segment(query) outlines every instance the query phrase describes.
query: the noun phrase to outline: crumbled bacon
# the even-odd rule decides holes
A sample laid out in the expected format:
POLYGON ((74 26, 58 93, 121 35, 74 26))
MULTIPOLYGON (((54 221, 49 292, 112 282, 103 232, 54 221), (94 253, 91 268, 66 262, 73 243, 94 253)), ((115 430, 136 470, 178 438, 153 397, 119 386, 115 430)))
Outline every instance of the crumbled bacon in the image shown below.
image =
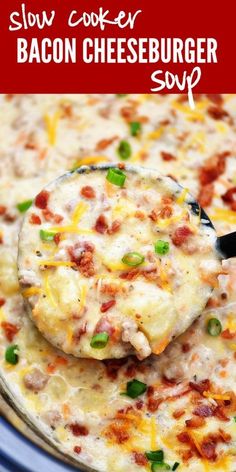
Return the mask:
POLYGON ((133 456, 134 460, 137 465, 144 466, 148 464, 148 461, 146 457, 143 453, 135 452, 133 452, 133 456))
POLYGON ((97 218, 94 229, 99 233, 101 234, 105 234, 107 232, 108 228, 108 224, 104 215, 102 214, 97 218))
POLYGON ((204 391, 209 391, 210 389, 210 383, 209 379, 205 379, 197 383, 193 382, 189 382, 189 386, 194 390, 198 392, 202 395, 204 391))
POLYGON ((126 272, 121 273, 119 277, 122 279, 127 280, 133 280, 138 277, 138 276, 140 273, 139 269, 134 269, 136 268, 132 269, 126 272))
POLYGON ((93 276, 95 274, 95 270, 93 258, 94 246, 90 243, 84 242, 82 246, 81 249, 81 253, 77 256, 76 252, 80 247, 81 245, 76 244, 74 247, 70 247, 68 248, 68 252, 70 256, 71 261, 75 263, 79 270, 81 274, 88 278, 89 277, 93 276))
POLYGON ((194 409, 193 414, 203 418, 214 416, 215 412, 215 407, 206 404, 202 404, 200 405, 199 405, 194 409))
POLYGON ((80 454, 81 450, 82 450, 80 446, 74 446, 74 449, 73 449, 76 454, 80 454))
POLYGON ((56 245, 60 245, 59 244, 61 240, 61 234, 59 233, 57 233, 55 234, 53 239, 56 245))
POLYGON ((226 159, 230 154, 230 152, 226 151, 215 155, 211 157, 205 161, 204 166, 200 167, 199 172, 199 178, 201 185, 205 185, 214 182, 218 177, 224 173, 226 166, 226 159))
POLYGON ((106 369, 106 373, 109 378, 113 380, 115 380, 117 377, 120 369, 127 361, 126 357, 121 359, 113 359, 105 360, 103 361, 106 369))
POLYGON ((89 432, 87 427, 76 422, 76 423, 69 424, 69 428, 73 435, 76 436, 86 436, 90 433, 89 432))
POLYGON ((0 216, 5 214, 7 209, 6 206, 0 205, 0 216))
POLYGON ((136 374, 136 365, 132 363, 131 365, 130 363, 124 373, 125 375, 126 376, 130 378, 134 378, 136 374))
POLYGON ((149 412, 156 412, 163 400, 159 398, 149 397, 147 403, 147 408, 149 412))
POLYGON ((189 352, 191 349, 191 345, 187 342, 185 343, 183 343, 182 346, 182 352, 185 353, 189 352))
POLYGON ((221 336, 222 338, 230 340, 236 338, 236 332, 231 332, 229 331, 231 330, 227 329, 223 331, 222 330, 221 336))
POLYGON ((4 298, 0 298, 0 307, 1 307, 5 304, 6 300, 4 298))
POLYGON ((19 332, 20 328, 12 323, 3 321, 1 324, 1 326, 4 332, 6 339, 10 342, 12 342, 16 334, 19 332))
POLYGON ((173 413, 173 417, 176 419, 179 419, 181 417, 185 414, 185 410, 183 409, 177 409, 179 410, 175 410, 173 413))
POLYGON ((201 185, 197 199, 201 207, 205 207, 209 206, 212 202, 214 195, 214 186, 213 182, 205 185, 201 185))
POLYGON ((133 103, 132 105, 123 107, 120 109, 120 113, 123 118, 128 122, 133 121, 135 116, 136 110, 136 108, 133 103))
POLYGON ((202 457, 206 458, 208 460, 214 461, 217 459, 216 448, 217 443, 213 440, 209 438, 204 438, 202 442, 201 443, 200 448, 202 457))
POLYGON ((186 226, 181 226, 176 229, 171 238, 174 245, 178 247, 183 245, 187 240, 193 233, 191 229, 187 226, 185 225, 186 226))
POLYGON ((211 118, 212 118, 216 120, 223 120, 224 118, 229 117, 229 113, 220 106, 216 105, 210 105, 212 106, 208 107, 207 111, 211 118))
POLYGON ((143 408, 144 404, 145 403, 141 400, 138 400, 135 405, 137 406, 135 407, 139 410, 141 410, 143 408))
POLYGON ((91 186, 86 186, 82 187, 82 188, 80 192, 81 196, 82 196, 88 199, 94 199, 96 195, 96 194, 94 190, 91 186))
POLYGON ((97 142, 96 147, 96 151, 100 151, 104 150, 109 146, 116 140, 118 139, 118 136, 114 136, 108 139, 103 139, 97 142))
POLYGON ((35 206, 41 209, 46 209, 47 207, 50 194, 48 191, 44 190, 43 190, 36 196, 35 201, 35 206))
POLYGON ((46 221, 55 222, 53 223, 58 224, 62 222, 63 218, 64 217, 58 214, 55 214, 52 212, 47 208, 42 210, 42 213, 46 221))
POLYGON ((222 421, 226 422, 230 421, 230 418, 226 415, 225 410, 223 406, 218 406, 215 410, 215 416, 222 421))
POLYGON ((168 152, 162 151, 161 152, 161 156, 164 161, 169 161, 176 160, 176 157, 172 154, 168 152))
POLYGON ((177 433, 177 438, 179 441, 180 442, 185 444, 189 444, 191 443, 191 439, 188 433, 186 432, 182 432, 178 434, 177 433))
POLYGON ((205 425, 205 419, 199 416, 195 416, 197 417, 193 417, 190 419, 185 421, 186 426, 189 428, 197 428, 201 427, 205 425))
POLYGON ((101 308, 100 306, 100 310, 103 314, 104 313, 106 312, 116 304, 116 302, 113 298, 113 300, 111 300, 107 302, 102 303, 101 308))
POLYGON ((30 216, 29 222, 32 224, 37 225, 41 225, 41 220, 39 216, 33 213, 30 216))
POLYGON ((236 211, 236 186, 227 190, 226 193, 221 196, 222 200, 231 207, 231 210, 236 211))
POLYGON ((130 439, 130 435, 125 424, 119 424, 113 423, 111 424, 110 424, 105 433, 106 437, 107 437, 112 440, 118 444, 123 444, 129 440, 130 439))
POLYGON ((108 234, 111 235, 119 231, 119 230, 121 226, 121 222, 118 220, 114 220, 112 223, 111 227, 107 229, 108 234))
POLYGON ((115 329, 112 325, 108 318, 105 316, 103 316, 98 322, 96 325, 95 329, 95 333, 98 333, 105 332, 110 336, 114 335, 115 329))
POLYGON ((83 323, 81 327, 77 330, 75 332, 73 336, 73 338, 76 344, 77 343, 78 343, 83 335, 87 332, 87 323, 83 323))

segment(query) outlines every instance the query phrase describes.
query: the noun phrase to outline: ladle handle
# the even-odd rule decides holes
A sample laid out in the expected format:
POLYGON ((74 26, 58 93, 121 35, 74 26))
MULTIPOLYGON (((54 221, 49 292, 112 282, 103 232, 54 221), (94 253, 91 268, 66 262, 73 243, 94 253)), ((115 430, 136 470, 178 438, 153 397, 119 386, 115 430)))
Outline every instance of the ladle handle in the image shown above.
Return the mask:
POLYGON ((233 232, 217 238, 217 248, 220 253, 221 253, 222 257, 222 258, 227 259, 232 257, 236 257, 236 232, 233 232))

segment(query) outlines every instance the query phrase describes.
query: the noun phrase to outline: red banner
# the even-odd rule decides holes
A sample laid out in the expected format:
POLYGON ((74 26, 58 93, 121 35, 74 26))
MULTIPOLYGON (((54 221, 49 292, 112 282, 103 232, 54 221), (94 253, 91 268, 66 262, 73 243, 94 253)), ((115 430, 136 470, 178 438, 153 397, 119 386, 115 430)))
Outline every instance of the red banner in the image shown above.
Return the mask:
POLYGON ((216 93, 223 92, 231 93, 236 92, 235 67, 234 61, 236 44, 235 25, 236 6, 234 2, 224 2, 219 11, 219 3, 209 0, 190 2, 185 0, 164 2, 149 0, 129 0, 124 1, 110 0, 97 1, 55 0, 26 0, 22 2, 10 0, 2 2, 0 20, 1 57, 2 71, 0 78, 0 92, 11 93, 59 93, 63 92, 80 93, 148 93, 155 92, 164 93, 181 92, 190 94, 201 92, 216 93))

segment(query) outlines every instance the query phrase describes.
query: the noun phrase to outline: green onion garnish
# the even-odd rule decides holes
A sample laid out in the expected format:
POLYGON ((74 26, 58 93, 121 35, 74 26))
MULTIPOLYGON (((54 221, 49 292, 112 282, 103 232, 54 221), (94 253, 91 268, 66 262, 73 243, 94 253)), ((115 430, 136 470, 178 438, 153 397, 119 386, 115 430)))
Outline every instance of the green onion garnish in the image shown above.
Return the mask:
POLYGON ((117 97, 122 98, 127 96, 129 94, 116 94, 117 97))
POLYGON ((172 471, 174 471, 179 467, 180 463, 176 462, 175 462, 172 468, 172 471))
POLYGON ((19 210, 20 213, 24 213, 25 212, 31 207, 33 200, 28 200, 24 201, 16 205, 18 210, 19 210))
POLYGON ((144 256, 136 252, 131 252, 126 254, 125 254, 122 259, 122 262, 127 265, 133 267, 134 267, 138 266, 144 262, 144 256))
POLYGON ((235 424, 236 422, 236 416, 233 417, 235 424))
POLYGON ((159 240, 154 244, 155 252, 156 253, 160 255, 164 255, 168 253, 169 251, 169 243, 165 241, 161 240, 159 240))
POLYGON ((151 466, 151 471, 154 472, 158 472, 159 470, 166 471, 171 469, 170 465, 167 464, 163 462, 153 462, 151 466))
POLYGON ((130 134, 135 137, 139 135, 141 131, 141 123, 139 122, 131 122, 130 125, 130 134))
POLYGON ((110 168, 107 173, 106 178, 109 182, 120 187, 122 187, 124 184, 126 179, 126 175, 119 169, 115 168, 110 168))
POLYGON ((109 336, 106 332, 102 332, 93 336, 90 342, 90 346, 95 349, 100 349, 104 348, 107 344, 109 340, 109 336))
POLYGON ((130 158, 132 153, 132 151, 130 143, 128 141, 122 140, 119 145, 117 151, 119 155, 122 160, 126 160, 130 158))
POLYGON ((46 241, 53 241, 54 239, 54 237, 56 233, 41 229, 39 233, 40 233, 40 236, 41 240, 46 241))
POLYGON ((6 349, 5 354, 5 358, 6 362, 11 363, 9 364, 16 365, 18 362, 18 358, 19 360, 18 353, 19 349, 18 345, 14 344, 15 345, 11 345, 6 349))
POLYGON ((163 462, 164 458, 164 452, 161 450, 156 450, 158 451, 153 451, 145 452, 145 454, 148 460, 152 461, 163 462))
POLYGON ((147 385, 144 383, 136 379, 132 379, 134 380, 128 382, 127 385, 126 395, 134 399, 135 398, 144 393, 147 389, 147 385))
POLYGON ((214 336, 218 336, 222 331, 222 326, 220 321, 216 318, 210 318, 207 324, 207 331, 209 335, 214 336))

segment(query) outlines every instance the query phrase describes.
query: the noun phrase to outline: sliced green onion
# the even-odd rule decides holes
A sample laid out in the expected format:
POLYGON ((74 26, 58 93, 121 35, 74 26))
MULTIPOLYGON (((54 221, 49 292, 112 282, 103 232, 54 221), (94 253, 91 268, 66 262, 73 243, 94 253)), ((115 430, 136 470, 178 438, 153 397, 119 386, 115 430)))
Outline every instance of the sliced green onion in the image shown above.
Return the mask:
POLYGON ((167 464, 163 462, 153 462, 151 466, 151 471, 154 472, 158 472, 159 470, 164 471, 170 470, 171 469, 170 465, 167 464))
POLYGON ((164 458, 164 452, 161 450, 156 450, 158 451, 153 451, 145 452, 145 454, 148 460, 158 462, 163 462, 164 458))
POLYGON ((169 243, 167 241, 159 240, 155 243, 154 247, 155 249, 155 253, 162 255, 164 255, 168 253, 169 251, 169 243))
POLYGON ((90 342, 90 346, 95 349, 103 349, 107 344, 109 340, 109 336, 106 332, 102 332, 93 336, 90 342))
POLYGON ((175 462, 172 468, 172 471, 174 471, 179 467, 180 463, 176 462, 175 462))
POLYGON ((40 233, 40 236, 41 240, 46 241, 53 241, 54 239, 54 237, 56 233, 51 231, 52 232, 45 230, 41 229, 39 233, 40 233))
POLYGON ((134 267, 138 266, 144 262, 144 256, 136 252, 131 252, 126 254, 125 254, 122 259, 122 262, 127 265, 133 267, 134 267))
POLYGON ((132 151, 131 146, 129 142, 125 140, 121 140, 119 145, 117 151, 119 155, 122 160, 126 160, 130 158, 132 153, 132 151))
POLYGON ((122 98, 127 96, 129 94, 116 94, 117 97, 122 98))
POLYGON ((19 357, 18 354, 19 349, 18 345, 14 344, 15 345, 11 345, 6 349, 5 354, 5 358, 6 362, 11 363, 9 364, 16 365, 18 362, 19 357))
POLYGON ((233 417, 235 424, 236 422, 236 416, 233 417))
POLYGON ((126 395, 134 399, 135 398, 144 393, 147 389, 147 385, 144 383, 136 379, 132 379, 134 380, 128 382, 127 385, 126 395))
POLYGON ((122 187, 124 184, 126 179, 126 175, 119 169, 115 168, 110 168, 107 173, 106 178, 109 182, 120 187, 122 187))
POLYGON ((16 205, 18 210, 19 210, 20 213, 24 213, 25 212, 31 207, 33 200, 25 200, 27 201, 20 202, 20 203, 16 205))
POLYGON ((207 324, 207 331, 209 335, 214 336, 219 336, 222 331, 222 326, 220 321, 216 318, 210 318, 207 324))
POLYGON ((139 122, 130 122, 130 134, 135 137, 139 135, 141 131, 141 123, 139 122))

